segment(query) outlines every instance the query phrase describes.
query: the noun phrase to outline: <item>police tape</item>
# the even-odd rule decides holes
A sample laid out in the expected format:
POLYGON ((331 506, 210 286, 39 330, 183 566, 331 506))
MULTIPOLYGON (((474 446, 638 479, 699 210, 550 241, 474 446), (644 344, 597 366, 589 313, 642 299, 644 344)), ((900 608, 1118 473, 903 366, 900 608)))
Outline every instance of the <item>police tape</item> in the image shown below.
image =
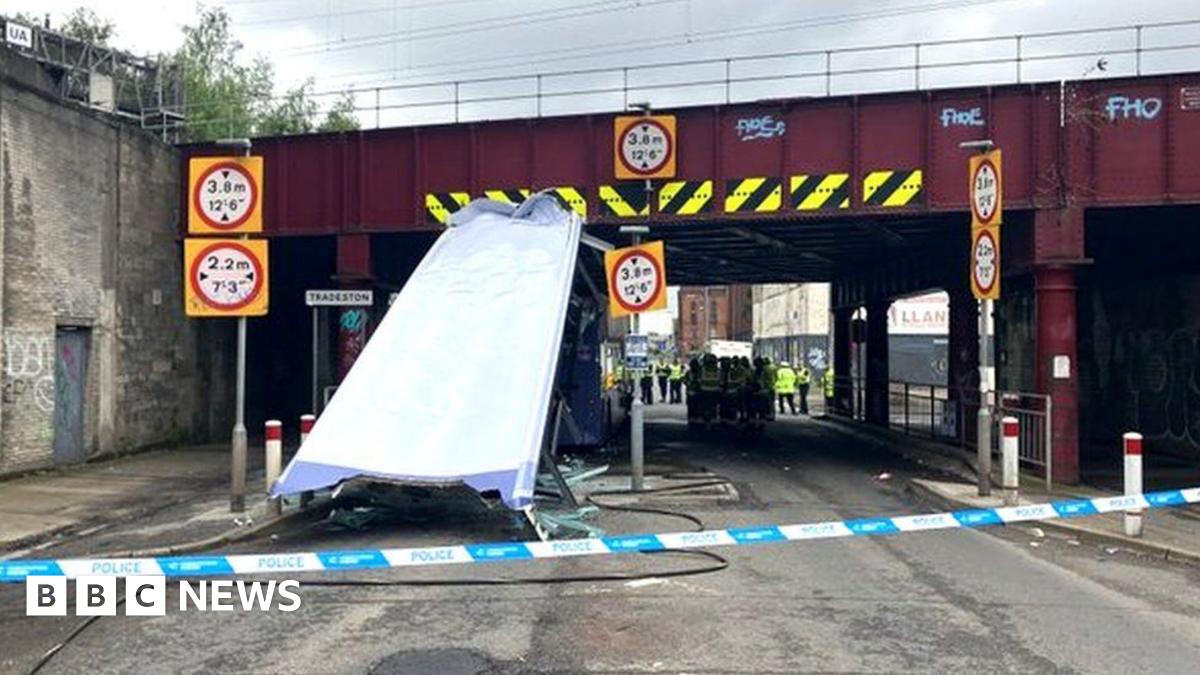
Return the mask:
POLYGON ((907 532, 980 527, 1030 521, 1073 518, 1123 511, 1172 507, 1200 502, 1200 487, 1132 495, 1063 501, 997 508, 973 509, 928 514, 656 534, 622 535, 580 540, 508 542, 429 547, 258 554, 44 560, 12 560, 0 562, 0 582, 19 582, 30 576, 112 576, 161 575, 169 577, 190 577, 328 571, 344 571, 526 560, 594 555, 603 555, 834 538, 888 535, 907 532))

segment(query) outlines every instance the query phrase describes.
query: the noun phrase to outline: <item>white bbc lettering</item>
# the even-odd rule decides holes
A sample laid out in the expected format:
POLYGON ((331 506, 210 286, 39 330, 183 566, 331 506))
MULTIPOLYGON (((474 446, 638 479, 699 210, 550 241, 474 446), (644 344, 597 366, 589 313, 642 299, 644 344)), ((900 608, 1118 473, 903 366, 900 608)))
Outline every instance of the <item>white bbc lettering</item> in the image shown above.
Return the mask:
POLYGON ((125 615, 130 616, 164 616, 166 612, 166 580, 164 576, 158 575, 142 575, 125 577, 125 615))
POLYGON ((115 616, 117 612, 117 578, 113 576, 82 576, 75 579, 75 614, 79 616, 115 616))
POLYGON ((67 592, 67 579, 63 576, 41 576, 31 575, 26 578, 26 616, 66 616, 68 603, 67 592))
POLYGON ((231 611, 234 609, 233 598, 233 590, 234 582, 230 580, 215 580, 210 583, 209 590, 210 606, 212 611, 231 611))

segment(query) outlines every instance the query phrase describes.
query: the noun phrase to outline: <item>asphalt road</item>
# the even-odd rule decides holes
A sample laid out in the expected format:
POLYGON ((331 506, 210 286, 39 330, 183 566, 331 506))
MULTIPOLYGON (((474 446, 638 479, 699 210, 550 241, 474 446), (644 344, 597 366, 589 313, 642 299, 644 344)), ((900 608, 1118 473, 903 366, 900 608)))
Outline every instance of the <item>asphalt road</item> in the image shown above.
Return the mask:
MULTIPOLYGON (((42 673, 158 672, 431 673, 611 672, 616 673, 978 672, 1195 673, 1200 666, 1200 570, 1104 549, 1050 533, 1041 538, 1032 525, 979 531, 939 531, 892 536, 719 549, 731 562, 724 572, 668 579, 541 585, 453 587, 302 587, 303 607, 295 613, 170 613, 164 618, 102 618, 62 650, 42 673)), ((735 504, 693 502, 682 507, 716 527, 928 512, 904 490, 904 477, 922 472, 884 451, 855 442, 835 429, 807 419, 785 419, 760 436, 718 431, 699 438, 688 433, 677 409, 651 408, 650 461, 702 467, 733 477, 742 498, 735 504)), ((525 537, 508 515, 467 507, 450 509, 433 502, 414 508, 407 519, 356 531, 333 531, 319 525, 244 547, 250 549, 402 546, 525 537)), ((703 565, 704 561, 664 556, 623 557, 431 569, 324 578, 439 579, 476 575, 548 578, 605 571, 651 571, 703 565)), ((4 672, 20 672, 75 625, 78 620, 23 618, 23 590, 0 588, 0 663, 4 672)), ((684 524, 665 517, 604 512, 599 523, 612 533, 680 530, 684 524)))

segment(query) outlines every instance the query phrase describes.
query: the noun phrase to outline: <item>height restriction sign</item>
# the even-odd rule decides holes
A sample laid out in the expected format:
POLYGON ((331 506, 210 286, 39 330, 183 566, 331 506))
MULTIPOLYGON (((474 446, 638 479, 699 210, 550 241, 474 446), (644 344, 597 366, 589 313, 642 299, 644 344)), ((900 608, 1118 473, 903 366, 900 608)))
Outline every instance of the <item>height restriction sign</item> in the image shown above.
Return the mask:
POLYGON ((184 261, 185 311, 188 317, 206 317, 263 316, 268 312, 268 244, 265 240, 210 239, 185 239, 184 261))
POLYGON ((189 205, 188 234, 231 234, 254 233, 263 231, 261 214, 263 161, 261 157, 196 157, 189 160, 189 205))
POLYGON ((648 116, 617 116, 614 121, 614 174, 617 179, 673 178, 676 172, 676 120, 674 116, 666 115, 648 116))
POLYGON ((998 227, 986 226, 972 229, 971 262, 971 285, 974 296, 980 300, 997 300, 1000 296, 1000 232, 998 227))
POLYGON ((663 242, 659 241, 632 247, 612 250, 605 253, 605 264, 611 316, 616 317, 666 308, 666 281, 663 242))
POLYGON ((1003 196, 1002 191, 1001 152, 998 148, 985 153, 971 156, 969 160, 969 198, 972 215, 972 227, 999 225, 1002 221, 1003 196))

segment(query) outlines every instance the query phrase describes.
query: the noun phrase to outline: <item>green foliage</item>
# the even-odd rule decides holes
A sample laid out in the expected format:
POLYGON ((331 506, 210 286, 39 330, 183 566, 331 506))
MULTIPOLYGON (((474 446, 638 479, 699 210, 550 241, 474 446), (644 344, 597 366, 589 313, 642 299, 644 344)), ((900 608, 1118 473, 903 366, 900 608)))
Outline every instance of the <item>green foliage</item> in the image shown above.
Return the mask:
POLYGON ((244 46, 232 37, 229 16, 220 8, 202 9, 198 24, 184 28, 184 43, 175 54, 175 62, 182 70, 187 104, 185 141, 200 141, 218 138, 309 133, 315 130, 343 131, 360 128, 353 111, 353 96, 345 96, 337 101, 321 120, 318 103, 312 97, 312 80, 277 97, 272 97, 274 73, 271 63, 260 57, 245 66, 239 58, 244 46))
POLYGON ((90 9, 83 7, 76 7, 68 16, 59 31, 74 38, 105 46, 116 33, 114 23, 110 20, 102 18, 90 9))
POLYGON ((324 132, 333 132, 357 130, 361 126, 355 113, 356 103, 354 94, 347 91, 342 93, 327 111, 323 122, 319 125, 318 130, 324 132))

